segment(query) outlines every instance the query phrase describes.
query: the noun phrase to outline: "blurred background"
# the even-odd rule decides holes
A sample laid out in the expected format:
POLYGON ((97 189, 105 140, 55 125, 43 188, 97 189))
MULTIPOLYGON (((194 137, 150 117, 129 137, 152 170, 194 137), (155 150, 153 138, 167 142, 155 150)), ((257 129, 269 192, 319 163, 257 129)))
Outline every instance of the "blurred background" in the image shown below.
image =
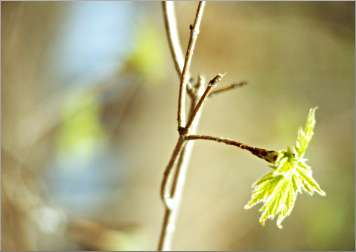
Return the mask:
MULTIPOLYGON (((7 250, 156 250, 163 214, 163 207, 159 197, 159 186, 163 170, 177 138, 176 119, 178 80, 170 55, 165 34, 160 2, 6 2, 1 4, 2 42, 2 184, 2 249, 7 250)), ((354 250, 354 80, 354 2, 208 2, 193 60, 192 75, 202 74, 209 78, 220 72, 227 72, 224 84, 244 80, 250 84, 242 88, 214 97, 207 102, 201 121, 200 133, 232 138, 255 146, 278 150, 294 144, 298 127, 303 125, 309 108, 318 105, 316 132, 307 154, 316 179, 327 193, 327 197, 300 195, 292 214, 285 220, 283 229, 279 230, 273 222, 259 226, 257 207, 247 211, 242 208, 250 196, 252 183, 269 169, 264 162, 247 153, 224 145, 202 142, 195 144, 173 246, 180 250, 354 250)), ((181 39, 185 49, 196 6, 190 2, 176 4, 181 39)))

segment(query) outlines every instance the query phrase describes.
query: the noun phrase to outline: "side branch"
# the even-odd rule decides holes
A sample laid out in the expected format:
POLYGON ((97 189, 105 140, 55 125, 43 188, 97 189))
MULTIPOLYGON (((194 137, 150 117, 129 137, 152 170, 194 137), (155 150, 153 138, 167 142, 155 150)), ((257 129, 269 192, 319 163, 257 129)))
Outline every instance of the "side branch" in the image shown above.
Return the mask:
POLYGON ((200 30, 200 26, 205 6, 205 1, 200 1, 198 7, 194 23, 191 27, 191 31, 187 49, 185 57, 184 65, 182 73, 180 80, 179 92, 178 101, 178 111, 177 113, 178 129, 183 128, 185 124, 186 118, 185 106, 186 88, 187 82, 189 79, 189 71, 195 46, 200 30))
POLYGON ((184 134, 188 132, 192 124, 194 119, 195 119, 196 115, 201 108, 202 105, 205 100, 209 95, 213 87, 214 88, 217 84, 219 82, 220 82, 224 75, 222 74, 217 74, 214 78, 210 80, 204 92, 199 100, 196 105, 191 115, 190 116, 186 126, 180 133, 182 133, 184 134))
POLYGON ((234 83, 233 83, 229 85, 218 88, 217 88, 210 93, 209 97, 211 97, 217 94, 218 94, 235 89, 235 88, 239 88, 244 86, 248 84, 247 83, 246 81, 240 81, 242 82, 234 83))
POLYGON ((265 160, 270 163, 273 163, 277 159, 278 153, 277 151, 271 151, 264 149, 250 146, 234 140, 229 139, 205 135, 189 135, 184 138, 186 140, 203 140, 214 141, 219 143, 223 143, 229 145, 231 145, 250 152, 254 155, 260 158, 265 160))

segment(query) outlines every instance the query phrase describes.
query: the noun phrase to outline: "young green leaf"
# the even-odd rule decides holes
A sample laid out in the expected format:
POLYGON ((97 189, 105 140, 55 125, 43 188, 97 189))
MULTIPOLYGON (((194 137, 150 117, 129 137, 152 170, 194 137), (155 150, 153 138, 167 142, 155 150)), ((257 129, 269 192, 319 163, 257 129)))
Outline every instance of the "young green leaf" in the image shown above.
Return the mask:
POLYGON ((309 110, 305 127, 299 129, 296 144, 292 149, 288 147, 286 151, 279 151, 277 159, 271 165, 272 170, 256 181, 253 185, 253 191, 250 201, 245 205, 245 209, 249 209, 260 203, 264 204, 259 210, 261 214, 259 221, 263 226, 268 218, 273 220, 277 216, 276 225, 282 229, 282 223, 285 218, 290 215, 294 207, 298 193, 307 192, 310 196, 316 192, 322 196, 326 195, 312 176, 312 170, 306 163, 304 156, 305 152, 314 133, 315 121, 315 113, 316 107, 309 110))

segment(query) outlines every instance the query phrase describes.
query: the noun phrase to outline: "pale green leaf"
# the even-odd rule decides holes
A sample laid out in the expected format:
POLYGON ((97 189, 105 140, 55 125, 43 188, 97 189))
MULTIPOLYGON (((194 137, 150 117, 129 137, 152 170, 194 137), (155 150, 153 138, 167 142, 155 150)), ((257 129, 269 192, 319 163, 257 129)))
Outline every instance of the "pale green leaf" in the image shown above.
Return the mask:
POLYGON ((262 202, 262 207, 259 209, 260 215, 259 221, 263 226, 267 220, 277 218, 276 224, 278 228, 282 228, 282 223, 286 217, 290 215, 295 205, 297 196, 304 191, 311 195, 315 192, 323 196, 326 195, 312 176, 312 171, 310 166, 306 164, 307 159, 303 157, 314 132, 315 122, 315 108, 309 110, 307 121, 304 129, 300 128, 299 130, 296 144, 294 148, 288 148, 284 151, 279 151, 277 158, 271 166, 273 171, 269 172, 260 178, 252 185, 253 190, 250 201, 244 206, 246 210, 262 202))
POLYGON ((299 157, 303 156, 311 140, 314 133, 314 129, 316 121, 315 120, 315 112, 317 108, 316 106, 315 108, 311 108, 309 111, 304 129, 302 128, 301 127, 298 131, 297 142, 296 140, 295 150, 299 157))

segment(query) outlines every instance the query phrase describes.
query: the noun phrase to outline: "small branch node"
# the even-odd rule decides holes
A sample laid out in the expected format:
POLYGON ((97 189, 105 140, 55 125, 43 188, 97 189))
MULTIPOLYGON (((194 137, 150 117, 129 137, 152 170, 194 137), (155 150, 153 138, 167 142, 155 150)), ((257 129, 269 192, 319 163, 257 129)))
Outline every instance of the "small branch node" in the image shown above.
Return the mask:
POLYGON ((193 99, 196 97, 196 91, 194 87, 193 87, 191 83, 187 83, 187 92, 190 98, 193 99))
POLYGON ((188 130, 187 129, 186 127, 178 127, 178 131, 179 135, 184 136, 186 135, 188 130))
POLYGON ((198 75, 198 80, 195 85, 195 89, 197 90, 199 89, 201 85, 205 85, 205 80, 204 76, 200 75, 198 75))
POLYGON ((222 79, 225 75, 225 73, 223 74, 218 73, 216 76, 209 81, 208 86, 216 86, 222 79))

